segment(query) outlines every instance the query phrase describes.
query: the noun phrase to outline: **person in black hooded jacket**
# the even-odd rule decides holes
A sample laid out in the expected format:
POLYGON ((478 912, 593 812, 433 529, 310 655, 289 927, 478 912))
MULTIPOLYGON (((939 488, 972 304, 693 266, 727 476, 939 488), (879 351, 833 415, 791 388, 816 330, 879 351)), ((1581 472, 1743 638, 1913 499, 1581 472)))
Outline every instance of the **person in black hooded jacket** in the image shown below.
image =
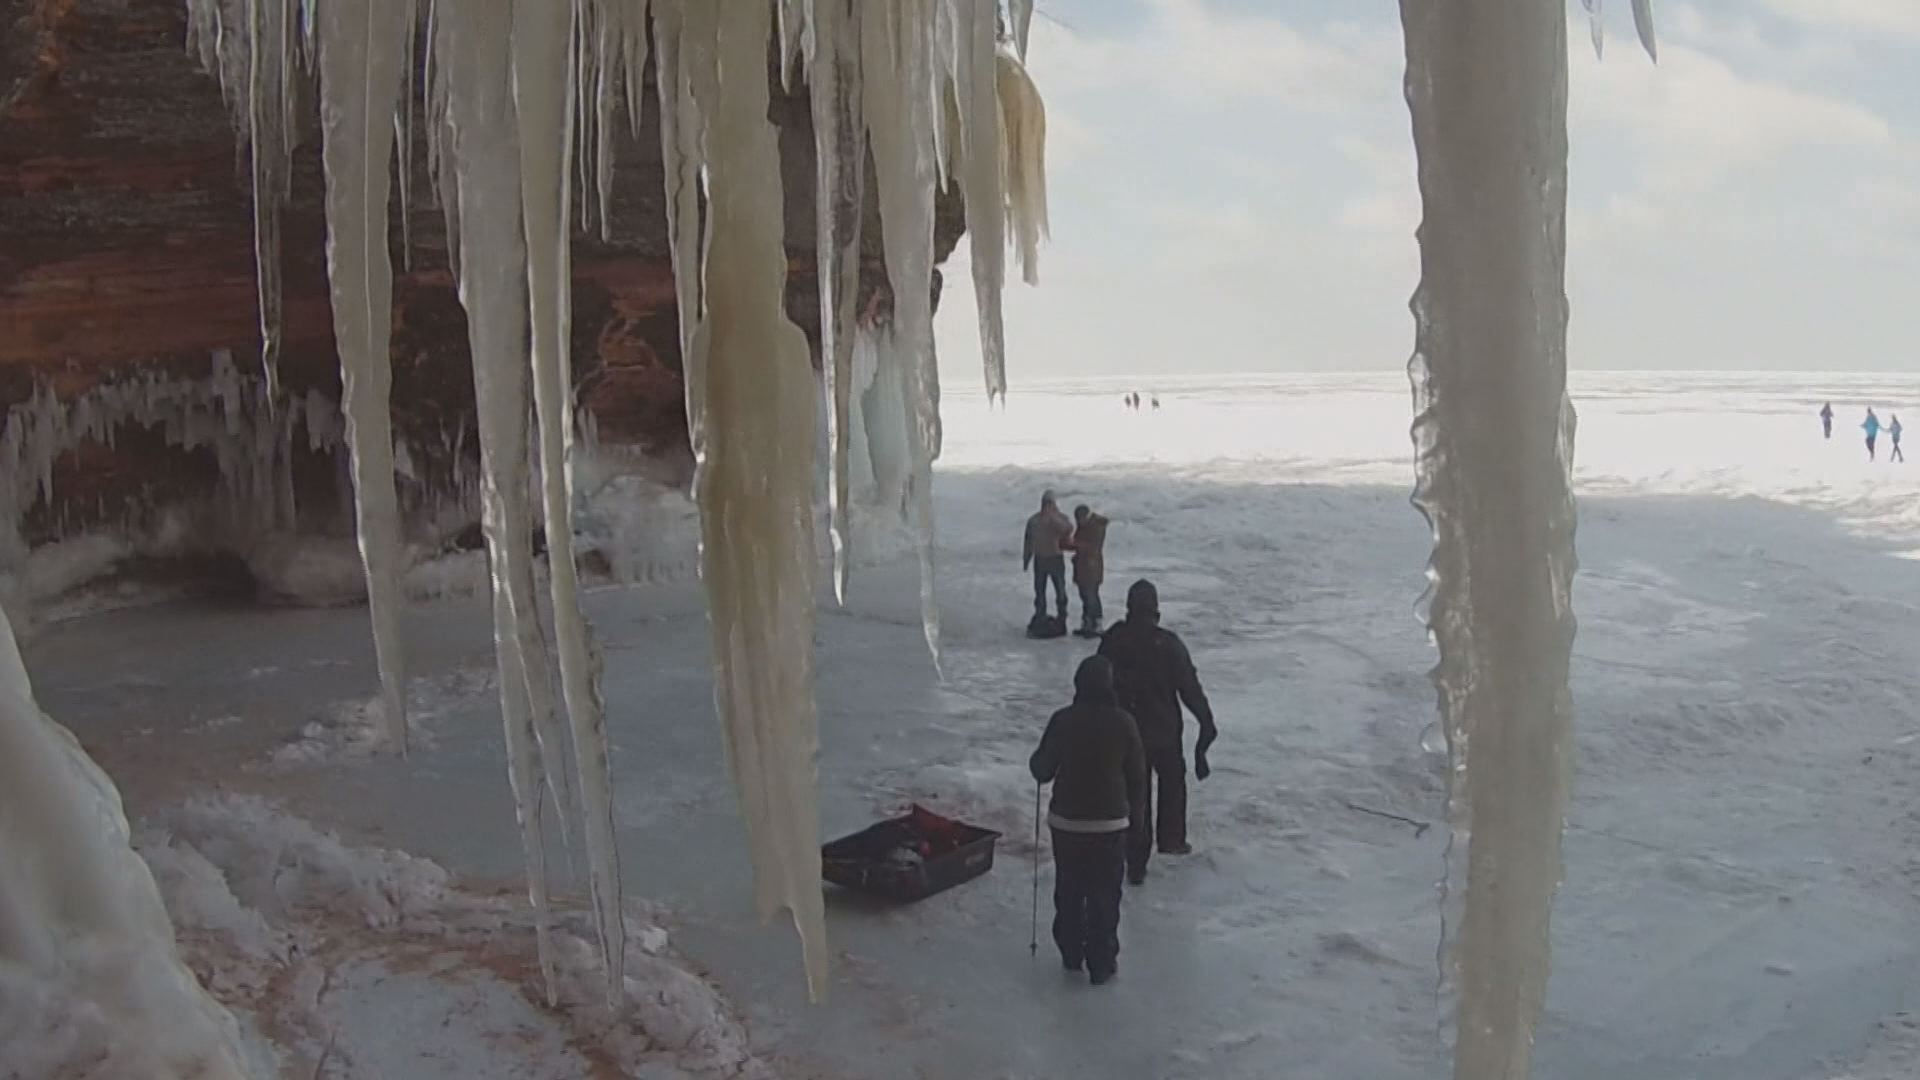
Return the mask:
POLYGON ((1203 781, 1211 774, 1207 755, 1219 732, 1187 647, 1173 631, 1160 627, 1157 588, 1144 578, 1128 589, 1126 619, 1113 625, 1103 637, 1097 654, 1113 663, 1115 683, 1121 706, 1135 716, 1149 765, 1159 784, 1157 814, 1150 792, 1137 816, 1128 851, 1128 881, 1142 884, 1155 843, 1161 853, 1190 854, 1186 828, 1187 794, 1182 705, 1194 714, 1200 729, 1195 751, 1195 775, 1203 781))
POLYGON ((1083 660, 1075 674, 1075 702, 1052 716, 1029 765, 1036 782, 1054 784, 1049 816, 1056 867, 1054 937, 1065 967, 1072 972, 1085 967, 1093 984, 1104 984, 1117 971, 1119 912, 1128 838, 1137 811, 1144 806, 1148 781, 1145 755, 1134 719, 1117 704, 1111 664, 1098 655, 1083 660))

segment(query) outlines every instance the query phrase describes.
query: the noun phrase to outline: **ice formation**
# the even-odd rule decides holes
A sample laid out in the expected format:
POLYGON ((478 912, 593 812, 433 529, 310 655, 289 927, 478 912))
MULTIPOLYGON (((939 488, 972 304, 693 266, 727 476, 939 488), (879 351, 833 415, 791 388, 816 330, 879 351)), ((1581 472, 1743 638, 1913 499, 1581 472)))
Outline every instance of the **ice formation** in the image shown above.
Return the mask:
POLYGON ((853 357, 866 184, 866 128, 862 77, 860 0, 815 0, 810 27, 809 85, 816 142, 815 175, 818 277, 820 300, 821 363, 826 389, 826 429, 829 459, 829 526, 833 550, 833 580, 837 598, 844 604, 849 577, 850 449, 852 438, 853 357))
POLYGON ((52 487, 52 460, 81 438, 108 438, 124 419, 162 425, 170 442, 216 446, 234 506, 260 516, 263 533, 292 526, 289 444, 301 422, 313 440, 341 437, 326 407, 278 408, 279 211, 287 196, 296 114, 317 81, 327 190, 328 262, 359 530, 387 717, 397 746, 405 736, 399 618, 402 527, 395 483, 412 469, 389 419, 392 168, 399 159, 404 252, 417 93, 423 96, 429 170, 448 222, 448 251, 469 317, 483 458, 480 495, 491 570, 503 719, 535 910, 546 925, 546 861, 539 824, 547 798, 564 815, 578 803, 603 962, 617 994, 625 951, 598 657, 580 609, 573 555, 573 401, 569 383, 570 231, 576 190, 583 225, 611 229, 614 115, 623 102, 636 132, 649 59, 655 75, 716 668, 717 701, 748 825, 761 904, 795 912, 813 992, 824 989, 826 950, 819 883, 811 624, 815 575, 812 483, 817 402, 803 335, 785 316, 785 228, 778 140, 769 119, 769 48, 784 84, 806 74, 816 116, 819 250, 836 586, 846 584, 850 456, 857 434, 884 499, 918 524, 927 640, 938 651, 932 556, 931 464, 939 451, 938 387, 931 328, 935 188, 956 180, 968 211, 988 385, 997 397, 1006 387, 999 301, 1010 221, 1027 278, 1045 226, 1042 111, 1021 64, 1032 5, 1014 4, 1007 49, 995 0, 781 0, 775 5, 648 0, 187 0, 192 48, 217 76, 250 151, 266 390, 251 396, 221 356, 209 385, 124 384, 74 404, 38 397, 5 437, 9 556, 24 550, 19 518, 52 487), (879 185, 891 313, 855 318, 869 144, 879 185), (551 613, 568 729, 559 724, 529 538, 542 518, 551 550, 551 613), (529 452, 538 447, 539 514, 532 503, 529 452), (526 422, 529 384, 538 428, 526 422))
POLYGON ((129 846, 128 828, 116 789, 69 733, 39 711, 5 611, 0 611, 0 1076, 136 1076, 158 1080, 239 1080, 248 1073, 233 1018, 208 998, 176 953, 173 929, 148 868, 129 846))
MULTIPOLYGON (((804 335, 784 315, 783 223, 777 136, 767 117, 769 90, 766 78, 732 72, 763 73, 772 26, 767 4, 730 4, 683 24, 679 121, 697 130, 704 151, 707 205, 704 304, 687 357, 690 415, 698 411, 701 438, 696 483, 705 539, 702 567, 709 602, 716 694, 731 769, 740 793, 762 911, 791 910, 801 936, 811 992, 817 999, 825 990, 827 956, 820 880, 816 771, 817 732, 812 686, 814 547, 812 512, 814 388, 804 335)), ((695 1, 682 7, 683 18, 702 5, 695 1)))
POLYGON ((462 91, 446 94, 443 158, 453 170, 453 186, 441 193, 463 225, 464 247, 473 257, 461 261, 457 274, 460 298, 467 311, 482 462, 482 516, 491 572, 495 646, 504 731, 543 972, 550 999, 555 985, 549 938, 547 859, 544 846, 542 776, 564 824, 570 803, 548 657, 535 594, 528 459, 529 372, 526 361, 527 310, 518 149, 511 102, 510 11, 497 4, 455 8, 449 4, 443 17, 437 9, 431 48, 437 77, 462 91))
MULTIPOLYGON (((1563 4, 1511 5, 1495 0, 1401 0, 1407 55, 1406 81, 1424 210, 1419 234, 1423 277, 1412 301, 1417 343, 1410 368, 1416 399, 1417 504, 1434 527, 1428 618, 1441 654, 1435 675, 1449 757, 1449 814, 1453 828, 1444 891, 1441 990, 1454 1022, 1455 1076, 1461 1080, 1526 1077, 1549 974, 1549 917, 1559 878, 1573 716, 1567 674, 1576 624, 1571 610, 1575 516, 1570 484, 1575 418, 1566 391, 1567 12, 1563 4)), ((1650 25, 1641 32, 1652 52, 1650 25)))
POLYGON ((390 740, 403 753, 406 745, 405 670, 400 623, 404 550, 397 492, 390 407, 391 378, 392 270, 389 252, 388 206, 395 135, 392 120, 400 104, 404 70, 412 60, 403 54, 414 15, 411 0, 330 0, 317 6, 323 161, 327 187, 328 261, 336 344, 340 359, 342 397, 356 498, 356 524, 366 571, 375 649, 382 683, 384 715, 390 740))

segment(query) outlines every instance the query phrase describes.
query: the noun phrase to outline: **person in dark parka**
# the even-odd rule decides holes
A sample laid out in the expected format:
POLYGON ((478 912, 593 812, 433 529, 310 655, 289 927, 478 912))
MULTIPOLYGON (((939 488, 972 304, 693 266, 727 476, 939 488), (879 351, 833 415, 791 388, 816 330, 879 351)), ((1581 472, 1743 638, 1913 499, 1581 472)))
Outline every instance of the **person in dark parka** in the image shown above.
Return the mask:
POLYGON ((1135 720, 1117 704, 1111 664, 1097 655, 1083 661, 1076 672, 1074 703, 1052 715, 1029 766, 1036 781, 1054 784, 1048 817, 1056 866, 1054 937, 1068 971, 1086 970, 1095 986, 1107 982, 1117 970, 1119 910, 1131 827, 1147 796, 1147 764, 1135 720))
POLYGON ((1186 830, 1187 796, 1182 704, 1194 714, 1200 729, 1195 751, 1195 776, 1204 781, 1211 773, 1206 754, 1218 735, 1212 711, 1186 646, 1174 632, 1160 626, 1157 588, 1144 578, 1128 589, 1126 618, 1112 626, 1104 635, 1097 654, 1112 661, 1120 704, 1135 717, 1150 768, 1158 780, 1157 813, 1151 792, 1137 816, 1128 851, 1128 879, 1135 884, 1143 883, 1152 850, 1177 855, 1191 853, 1186 830))

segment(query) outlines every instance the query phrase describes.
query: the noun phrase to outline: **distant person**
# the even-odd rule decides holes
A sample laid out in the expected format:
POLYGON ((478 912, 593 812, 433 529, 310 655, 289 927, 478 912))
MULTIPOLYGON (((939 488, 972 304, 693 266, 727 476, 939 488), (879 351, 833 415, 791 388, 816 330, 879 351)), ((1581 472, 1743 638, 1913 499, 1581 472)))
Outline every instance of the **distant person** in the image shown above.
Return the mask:
POLYGON ((1890 421, 1887 429, 1889 435, 1891 447, 1889 460, 1904 463, 1904 455, 1901 445, 1903 427, 1896 414, 1890 414, 1890 421))
POLYGON ((1160 399, 1158 398, 1157 394, 1152 396, 1151 403, 1151 407, 1153 411, 1159 411, 1161 407, 1160 399))
POLYGON ((1074 703, 1052 715, 1029 765, 1036 782, 1053 784, 1048 819, 1056 868, 1053 933, 1064 967, 1070 971, 1086 970, 1093 986, 1107 983, 1117 971, 1118 931, 1129 832, 1147 797, 1147 768, 1141 738, 1133 718, 1118 705, 1111 663, 1098 655, 1084 659, 1076 670, 1074 703))
POLYGON ((1865 435, 1865 440, 1870 462, 1876 460, 1876 444, 1881 425, 1877 416, 1870 407, 1862 425, 1865 435))
POLYGON ((1064 633, 1068 604, 1065 588, 1065 552, 1071 548, 1072 522, 1058 509, 1054 493, 1049 490, 1042 494, 1040 510, 1026 522, 1023 550, 1023 569, 1031 568, 1033 573, 1035 619, 1040 620, 1046 617, 1046 593, 1048 582, 1052 583, 1056 597, 1058 616, 1064 633))
POLYGON ((1819 414, 1822 424, 1823 434, 1826 439, 1831 439, 1834 414, 1830 403, 1826 403, 1819 414))
POLYGON ((1199 721, 1199 736, 1195 750, 1195 776, 1204 781, 1210 774, 1207 752, 1218 736, 1213 714, 1186 646, 1175 633, 1160 626, 1157 588, 1145 579, 1135 582, 1127 594, 1127 617, 1107 631, 1097 653, 1113 662, 1120 703, 1136 718, 1150 770, 1157 776, 1159 801, 1156 814, 1151 791, 1136 818, 1128 849, 1128 878, 1134 885, 1144 882, 1153 847, 1168 855, 1190 854, 1186 825, 1187 797, 1182 705, 1199 721))
POLYGON ((1082 608, 1082 622, 1077 634, 1083 637, 1098 637, 1102 629, 1103 611, 1099 592, 1104 579, 1104 546, 1109 520, 1082 503, 1074 510, 1075 526, 1073 541, 1073 581, 1080 596, 1082 608))

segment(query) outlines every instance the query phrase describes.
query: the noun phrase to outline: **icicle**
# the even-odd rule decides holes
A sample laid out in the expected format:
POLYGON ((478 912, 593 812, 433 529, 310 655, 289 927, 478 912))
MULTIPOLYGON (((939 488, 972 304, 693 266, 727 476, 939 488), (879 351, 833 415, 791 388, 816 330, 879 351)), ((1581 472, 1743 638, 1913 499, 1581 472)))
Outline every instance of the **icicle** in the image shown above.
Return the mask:
POLYGON ((701 177, 706 165, 697 94, 710 95, 717 78, 712 59, 715 12, 713 5, 682 0, 652 0, 668 241, 675 278, 690 442, 697 464, 703 456, 705 406, 704 371, 694 356, 693 335, 704 308, 704 278, 701 265, 701 177), (697 44, 691 57, 684 46, 688 41, 697 44))
POLYGON ((1636 28, 1639 38, 1649 57, 1657 62, 1658 54, 1652 6, 1652 0, 1632 0, 1632 9, 1636 28))
POLYGON ((388 244, 388 197, 393 140, 392 117, 400 90, 405 24, 414 15, 411 0, 330 0, 320 8, 320 62, 324 161, 327 184, 328 260, 336 338, 343 381, 343 405, 354 472, 359 540, 366 570, 385 721, 393 746, 406 752, 405 673, 400 626, 403 543, 395 482, 389 396, 392 276, 388 244))
POLYGON ((286 122, 289 85, 285 44, 291 30, 289 0, 249 0, 247 7, 248 34, 247 45, 248 78, 247 137, 252 174, 257 296, 262 347, 261 364, 270 402, 279 399, 278 359, 281 347, 282 297, 280 262, 280 209, 289 197, 290 145, 286 122))
POLYGON ((417 10, 406 20, 402 75, 402 89, 393 120, 397 142, 396 166, 398 178, 403 267, 411 270, 412 243, 411 224, 414 148, 414 113, 417 90, 416 73, 420 60, 418 36, 420 23, 417 10))
POLYGON ((1010 18, 1012 36, 1017 52, 1018 57, 1023 63, 1027 55, 1031 24, 1034 14, 1035 5, 1034 0, 1008 0, 1008 10, 1010 18))
POLYGON ((569 5, 543 2, 515 4, 513 24, 513 85, 518 127, 533 368, 553 612, 565 700, 575 749, 592 895, 611 1002, 624 994, 625 935, 603 706, 592 667, 589 631, 580 607, 572 531, 569 453, 572 435, 569 377, 570 239, 567 232, 571 136, 577 108, 569 5))
POLYGON ((601 240, 610 240, 613 166, 612 136, 614 107, 616 100, 614 80, 620 76, 619 63, 625 55, 622 20, 631 17, 644 18, 644 7, 636 14, 617 0, 615 4, 606 10, 598 24, 595 44, 594 129, 594 179, 601 240))
POLYGON ((804 50, 804 41, 811 28, 808 24, 811 10, 817 0, 777 0, 779 20, 779 56, 783 91, 792 93, 795 61, 800 58, 804 50))
POLYGON ((511 95, 511 16, 505 5, 467 2, 436 12, 436 50, 442 54, 439 74, 455 91, 445 94, 450 143, 444 150, 454 184, 441 197, 463 207, 458 217, 468 231, 462 246, 476 255, 458 273, 459 293, 468 316, 481 448, 483 521, 491 565, 496 657, 499 666, 502 715, 543 970, 551 1000, 553 959, 548 938, 548 889, 536 760, 552 795, 563 831, 573 799, 564 767, 566 744, 559 722, 536 596, 529 489, 526 243, 521 224, 520 156, 511 95))
POLYGON ((695 332, 688 370, 703 369, 704 453, 696 483, 704 536, 702 572, 709 600, 718 708, 753 856, 757 893, 763 914, 790 909, 801 939, 811 995, 824 996, 828 961, 820 871, 812 638, 815 571, 812 514, 815 387, 805 337, 784 315, 786 268, 778 138, 768 116, 767 50, 771 36, 769 5, 758 3, 711 4, 719 33, 707 41, 690 34, 680 42, 700 107, 708 164, 707 316, 695 332), (700 68, 712 66, 720 73, 711 96, 699 96, 700 68))
POLYGON ((995 5, 992 0, 944 0, 954 7, 958 46, 956 80, 961 121, 960 176, 965 207, 988 397, 995 400, 1005 394, 1004 330, 1001 303, 1006 249, 1005 166, 1001 159, 1001 117, 996 85, 995 5))
POLYGON ((865 20, 862 37, 865 104, 877 180, 885 260, 893 298, 894 350, 881 349, 881 370, 897 369, 903 414, 907 417, 912 470, 908 491, 917 526, 921 567, 923 629, 937 668, 940 662, 940 634, 934 585, 931 462, 940 440, 936 372, 933 368, 931 281, 933 257, 935 171, 931 96, 912 92, 912 88, 926 85, 934 38, 923 30, 933 19, 927 0, 903 0, 885 16, 865 20))
POLYGON ((821 356, 827 391, 827 426, 830 460, 828 496, 836 598, 845 604, 849 577, 849 459, 850 387, 862 240, 866 149, 860 40, 864 8, 859 0, 815 0, 809 25, 815 43, 809 73, 816 162, 817 277, 820 296, 821 356))
POLYGON ((1023 281, 1030 286, 1038 284, 1038 248, 1049 232, 1045 167, 1046 116, 1043 101, 1021 61, 1010 51, 1003 48, 998 53, 996 86, 1001 115, 1003 143, 1001 157, 1007 167, 1004 187, 1023 281))
POLYGON ((1572 716, 1567 674, 1573 637, 1574 510, 1569 485, 1574 419, 1566 394, 1565 212, 1567 171, 1567 9, 1560 3, 1514 5, 1503 0, 1401 0, 1408 64, 1406 79, 1424 208, 1421 284, 1412 301, 1418 342, 1410 367, 1419 412, 1413 430, 1420 474, 1414 500, 1434 527, 1429 619, 1441 656, 1434 675, 1449 750, 1449 806, 1454 832, 1448 855, 1441 953, 1442 990, 1458 1022, 1454 1075, 1461 1080, 1525 1077, 1548 979, 1551 906, 1560 876, 1572 716))
POLYGON ((630 0, 622 26, 622 43, 627 110, 632 134, 636 137, 640 135, 643 119, 644 79, 649 53, 649 25, 650 17, 648 0, 630 0))

